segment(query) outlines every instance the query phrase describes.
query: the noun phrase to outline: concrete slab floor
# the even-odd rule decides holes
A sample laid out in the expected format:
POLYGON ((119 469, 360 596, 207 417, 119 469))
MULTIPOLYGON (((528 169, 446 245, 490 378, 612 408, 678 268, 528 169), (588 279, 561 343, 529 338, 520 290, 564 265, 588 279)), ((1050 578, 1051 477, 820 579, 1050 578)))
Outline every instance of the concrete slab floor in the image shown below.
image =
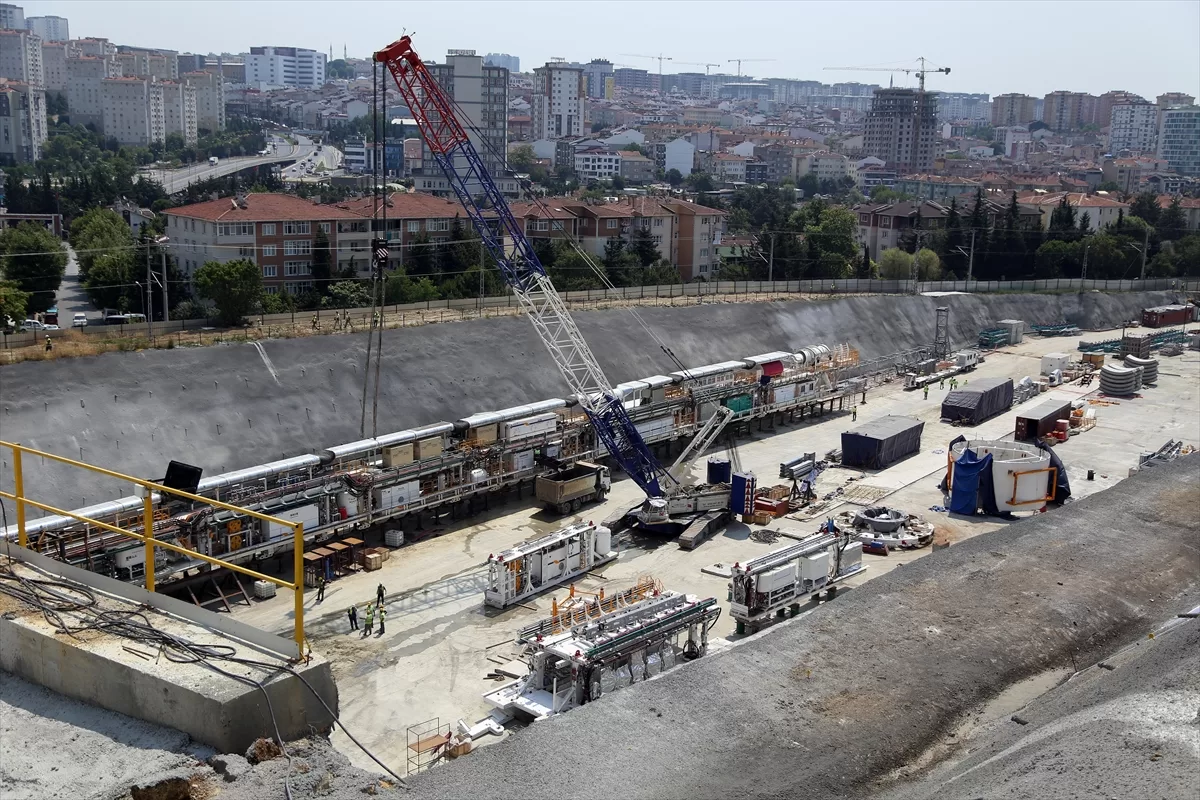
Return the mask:
MULTIPOLYGON (((306 627, 314 649, 331 660, 339 686, 342 720, 375 753, 398 770, 405 766, 406 728, 434 717, 452 725, 459 717, 473 723, 489 711, 480 694, 498 685, 483 677, 515 655, 510 641, 517 628, 550 614, 551 598, 565 599, 566 585, 502 612, 483 608, 486 556, 568 522, 527 504, 514 504, 490 511, 487 519, 396 550, 380 571, 342 578, 330 585, 321 604, 311 592, 306 602, 306 627), (387 633, 366 639, 349 632, 346 609, 373 600, 378 583, 387 587, 387 633)), ((1114 405, 1096 406, 1098 425, 1055 448, 1067 466, 1075 499, 1102 490, 1125 478, 1140 452, 1156 449, 1171 438, 1200 445, 1200 354, 1189 351, 1180 356, 1160 359, 1160 383, 1137 398, 1113 399, 1114 405), (1085 480, 1088 469, 1096 470, 1095 481, 1085 480)), ((891 414, 916 416, 926 421, 921 453, 876 474, 834 467, 824 473, 817 487, 819 496, 859 481, 890 492, 876 501, 922 515, 936 526, 939 539, 954 542, 1005 526, 1004 520, 962 517, 928 510, 945 500, 937 487, 949 442, 960 434, 982 438, 1012 436, 1015 409, 974 428, 956 428, 939 422, 940 404, 948 389, 932 388, 926 401, 921 391, 905 392, 897 382, 871 390, 857 417, 859 423, 891 414)), ((635 536, 623 544, 622 556, 576 584, 590 592, 629 587, 642 575, 656 576, 666 588, 713 597, 727 610, 727 579, 700 572, 706 566, 748 559, 780 546, 754 542, 748 526, 738 523, 692 552, 680 550, 674 542, 635 536)), ((848 411, 741 439, 738 449, 742 466, 758 474, 760 486, 776 485, 779 463, 807 451, 822 454, 840 445, 840 433, 854 426, 848 411)), ((1037 376, 1041 354, 1076 351, 1077 338, 1026 339, 1021 345, 989 354, 985 363, 965 378, 1037 376)), ((277 598, 234 610, 239 620, 270 630, 290 629, 291 605, 287 599, 277 598)), ((599 520, 642 499, 633 482, 620 480, 604 505, 586 508, 576 519, 599 520)), ((927 555, 929 548, 866 558, 869 570, 845 583, 850 588, 927 555)), ((812 520, 777 519, 770 527, 803 533, 814 531, 822 518, 845 509, 831 505, 812 520)), ((1089 387, 1063 385, 1018 407, 1030 408, 1052 397, 1097 397, 1096 383, 1089 387)), ((369 769, 370 762, 338 731, 333 741, 356 765, 369 769)), ((712 633, 733 639, 733 622, 725 612, 712 633)), ((693 479, 703 476, 705 457, 692 470, 693 479)), ((1051 513, 1070 514, 1070 504, 1051 513)))

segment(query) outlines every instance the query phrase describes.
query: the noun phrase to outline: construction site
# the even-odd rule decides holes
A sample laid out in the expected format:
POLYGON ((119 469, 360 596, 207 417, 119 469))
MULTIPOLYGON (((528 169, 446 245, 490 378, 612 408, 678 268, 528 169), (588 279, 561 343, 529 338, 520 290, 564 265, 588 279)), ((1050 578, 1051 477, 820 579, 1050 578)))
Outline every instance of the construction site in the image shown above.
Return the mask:
POLYGON ((569 312, 473 150, 406 38, 378 53, 420 121, 436 111, 442 123, 422 132, 525 312, 520 317, 9 365, 1 368, 0 795, 6 798, 174 798, 554 796, 598 797, 762 797, 812 793, 841 797, 1182 797, 1197 789, 1200 622, 1200 338, 1197 308, 1183 292, 896 295, 569 312))

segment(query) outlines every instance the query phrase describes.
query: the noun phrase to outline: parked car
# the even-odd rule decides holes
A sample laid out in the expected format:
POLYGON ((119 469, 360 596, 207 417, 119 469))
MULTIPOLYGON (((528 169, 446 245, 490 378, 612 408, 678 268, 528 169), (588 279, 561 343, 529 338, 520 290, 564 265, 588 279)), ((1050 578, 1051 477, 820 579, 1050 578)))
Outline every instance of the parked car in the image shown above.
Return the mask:
POLYGON ((46 324, 34 319, 26 319, 22 324, 21 329, 23 332, 38 331, 44 331, 59 330, 59 326, 54 324, 46 324))
POLYGON ((78 327, 80 328, 88 326, 88 321, 85 313, 78 312, 73 315, 72 323, 72 327, 78 327))

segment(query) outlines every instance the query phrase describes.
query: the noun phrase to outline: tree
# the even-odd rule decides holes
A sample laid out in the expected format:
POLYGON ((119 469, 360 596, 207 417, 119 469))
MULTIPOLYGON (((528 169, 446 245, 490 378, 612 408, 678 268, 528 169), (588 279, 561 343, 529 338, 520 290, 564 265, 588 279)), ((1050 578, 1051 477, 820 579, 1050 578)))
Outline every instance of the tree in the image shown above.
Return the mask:
POLYGON ((641 267, 648 267, 655 263, 660 257, 658 245, 653 241, 653 237, 649 230, 641 227, 636 227, 632 233, 629 249, 638 260, 641 267))
POLYGON ((227 325, 238 325, 258 304, 262 291, 262 276, 260 268, 251 260, 240 259, 226 262, 209 261, 196 270, 194 278, 196 286, 201 296, 212 301, 216 306, 221 321, 227 325))
POLYGON ((314 236, 311 268, 316 291, 324 297, 330 293, 333 274, 333 256, 330 246, 329 236, 319 226, 314 236))
POLYGON ((1161 209, 1158 203, 1157 196, 1152 192, 1140 192, 1134 197, 1130 207, 1130 214, 1138 217, 1153 225, 1157 224, 1161 209))
POLYGON ((635 285, 637 281, 637 276, 642 264, 638 256, 631 252, 620 238, 612 237, 605 245, 603 260, 603 267, 613 285, 618 287, 635 285))
POLYGON ((715 185, 710 175, 703 172, 692 172, 685 180, 686 185, 696 192, 710 192, 714 190, 715 185))
POLYGON ((371 293, 368 287, 359 281, 348 280, 335 283, 328 287, 327 296, 321 305, 335 308, 362 308, 372 305, 371 293))
POLYGON ((1060 240, 1051 240, 1042 244, 1037 250, 1035 256, 1035 276, 1039 279, 1049 279, 1063 277, 1078 277, 1080 268, 1082 248, 1079 243, 1060 240))
POLYGON ((1060 202, 1052 211, 1048 228, 1048 238, 1052 240, 1075 241, 1077 237, 1075 209, 1068 203, 1067 196, 1064 195, 1060 202))
POLYGON ((809 277, 847 278, 854 274, 855 267, 860 255, 856 238, 858 223, 857 215, 845 207, 832 205, 822 201, 815 201, 804 204, 793 216, 790 224, 802 232, 810 266, 809 277))
POLYGON ((344 59, 335 59, 327 63, 325 69, 327 78, 353 80, 355 76, 353 67, 348 64, 344 59))
POLYGON ((1096 186, 1096 191, 1107 192, 1120 192, 1121 190, 1120 186, 1114 181, 1105 181, 1096 186))
POLYGON ((536 156, 532 146, 528 144, 519 144, 509 150, 508 157, 508 164, 510 169, 519 172, 528 173, 533 166, 536 156))
POLYGON ((128 249, 97 254, 92 260, 92 266, 83 282, 90 301, 95 307, 103 309, 113 308, 123 313, 141 308, 140 292, 138 286, 134 284, 133 253, 128 249))
POLYGON ((966 271, 967 259, 959 249, 965 247, 969 237, 965 236, 962 227, 962 219, 957 207, 956 197, 952 197, 946 221, 945 234, 940 239, 940 250, 942 263, 947 273, 954 276, 960 275, 965 276, 966 271))
POLYGON ((932 281, 939 280, 942 275, 942 266, 939 257, 934 251, 927 248, 921 248, 915 256, 918 266, 918 279, 921 281, 932 281))
POLYGON ((666 171, 666 179, 672 187, 679 187, 684 181, 684 177, 678 169, 673 168, 666 171))
POLYGON ((820 192, 820 181, 814 173, 810 172, 799 179, 795 187, 799 189, 803 192, 803 198, 811 198, 820 192))
POLYGON ((597 121, 592 124, 591 129, 591 133, 598 133, 605 130, 605 123, 597 121))
POLYGON ((19 325, 26 317, 28 303, 31 297, 29 293, 22 291, 16 281, 0 280, 0 327, 6 326, 9 318, 19 325))
POLYGON ((1186 218, 1182 209, 1181 198, 1176 196, 1166 209, 1161 209, 1156 226, 1162 240, 1171 241, 1183 238, 1187 233, 1187 227, 1186 218))
POLYGON ((31 222, 24 222, 19 225, 0 232, 0 255, 2 259, 2 277, 16 284, 19 290, 30 295, 26 302, 27 312, 41 312, 54 305, 56 293, 61 284, 67 261, 67 255, 59 239, 39 224, 31 222))
POLYGON ((911 267, 913 256, 899 248, 888 248, 881 252, 878 262, 879 275, 882 280, 908 280, 911 276, 911 267))
POLYGON ((128 250, 134 242, 130 227, 119 214, 109 208, 99 207, 89 210, 74 220, 70 227, 69 240, 77 255, 81 275, 85 281, 89 278, 94 262, 102 255, 128 250))

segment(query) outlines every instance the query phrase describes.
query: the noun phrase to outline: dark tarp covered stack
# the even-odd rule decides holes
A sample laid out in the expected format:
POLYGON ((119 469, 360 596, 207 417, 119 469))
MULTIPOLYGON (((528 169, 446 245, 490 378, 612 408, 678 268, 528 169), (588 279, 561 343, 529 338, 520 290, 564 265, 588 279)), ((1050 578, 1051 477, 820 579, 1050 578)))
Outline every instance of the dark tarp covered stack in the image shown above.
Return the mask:
POLYGON ((948 393, 942 405, 941 418, 952 422, 960 421, 969 425, 976 425, 995 415, 1011 409, 1013 398, 1013 382, 1011 378, 980 378, 967 387, 956 389, 948 393))
MULTIPOLYGON (((1007 518, 1013 517, 1009 512, 1001 512, 995 500, 992 465, 994 457, 990 454, 981 457, 974 451, 968 448, 964 448, 954 463, 948 510, 952 513, 973 516, 980 510, 986 515, 1007 518)), ((959 436, 950 443, 951 452, 956 444, 966 441, 965 437, 959 436)), ((939 487, 944 493, 947 489, 945 477, 939 487)))
POLYGON ((882 469, 902 459, 919 451, 924 422, 910 417, 888 416, 862 425, 841 435, 842 449, 842 461, 843 465, 869 469, 882 469))

